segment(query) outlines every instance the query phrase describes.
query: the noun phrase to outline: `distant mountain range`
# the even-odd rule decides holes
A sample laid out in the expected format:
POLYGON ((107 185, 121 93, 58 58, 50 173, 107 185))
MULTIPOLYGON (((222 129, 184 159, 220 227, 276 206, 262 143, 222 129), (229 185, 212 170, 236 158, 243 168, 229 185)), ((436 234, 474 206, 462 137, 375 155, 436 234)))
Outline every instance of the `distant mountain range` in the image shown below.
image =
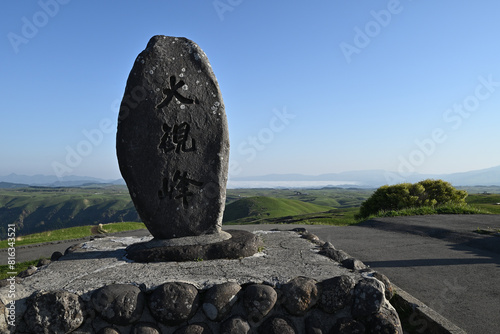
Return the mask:
POLYGON ((390 172, 382 170, 372 170, 354 171, 324 174, 315 176, 298 174, 273 174, 261 176, 247 177, 238 177, 230 178, 233 187, 237 187, 238 184, 248 184, 252 183, 259 184, 284 184, 288 182, 295 183, 301 182, 305 184, 310 183, 322 184, 326 187, 330 181, 332 186, 351 187, 379 187, 386 184, 393 184, 405 182, 415 183, 425 179, 441 179, 450 183, 454 186, 500 186, 500 166, 490 168, 466 172, 447 174, 429 174, 409 173, 402 175, 395 172, 390 172))
MULTIPOLYGON (((450 183, 454 186, 500 186, 500 166, 490 168, 466 172, 447 174, 424 174, 414 173, 402 175, 395 172, 390 172, 382 170, 370 170, 354 171, 316 175, 290 174, 271 174, 262 176, 240 177, 230 177, 229 186, 233 188, 244 187, 282 187, 288 185, 293 186, 299 183, 304 185, 304 187, 325 186, 353 187, 374 188, 387 184, 394 184, 404 182, 414 183, 426 179, 441 179, 450 183)), ((31 186, 70 187, 76 187, 88 184, 114 184, 125 185, 124 179, 111 180, 81 176, 67 176, 60 178, 50 175, 20 175, 12 173, 6 176, 0 176, 0 188, 31 186)))
POLYGON ((40 174, 31 176, 12 173, 6 176, 0 176, 0 187, 4 188, 11 187, 34 186, 63 187, 78 187, 87 184, 92 183, 115 184, 125 184, 124 179, 113 180, 82 176, 66 176, 59 178, 54 175, 42 175, 40 174))

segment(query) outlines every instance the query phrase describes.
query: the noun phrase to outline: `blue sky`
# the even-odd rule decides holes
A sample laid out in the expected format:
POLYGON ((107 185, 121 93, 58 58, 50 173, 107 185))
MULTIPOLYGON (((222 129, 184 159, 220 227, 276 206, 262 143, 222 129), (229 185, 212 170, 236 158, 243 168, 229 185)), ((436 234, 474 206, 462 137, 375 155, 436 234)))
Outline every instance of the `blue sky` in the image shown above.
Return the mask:
POLYGON ((375 1, 263 1, 259 0, 173 1, 98 1, 42 0, 38 1, 7 1, 3 3, 0 24, 1 74, 0 174, 56 174, 55 165, 67 175, 84 175, 113 179, 120 178, 115 150, 117 112, 129 72, 137 55, 144 49, 150 37, 157 34, 190 38, 206 52, 218 79, 225 103, 231 140, 230 177, 284 173, 320 174, 354 170, 382 169, 396 172, 449 173, 500 166, 500 83, 499 2, 494 0, 475 1, 427 0, 375 1))

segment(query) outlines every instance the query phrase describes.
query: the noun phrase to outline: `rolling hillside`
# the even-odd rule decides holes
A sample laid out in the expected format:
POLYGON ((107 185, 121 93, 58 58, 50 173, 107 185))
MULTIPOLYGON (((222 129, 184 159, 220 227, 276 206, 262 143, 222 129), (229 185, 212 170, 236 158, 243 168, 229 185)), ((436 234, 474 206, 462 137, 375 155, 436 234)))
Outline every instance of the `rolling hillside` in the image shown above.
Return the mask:
POLYGON ((8 224, 15 224, 17 236, 69 227, 93 224, 127 221, 140 221, 126 188, 118 186, 110 186, 106 187, 70 188, 56 188, 34 187, 15 189, 1 189, 0 194, 0 239, 5 239, 8 224))
POLYGON ((242 189, 228 189, 226 196, 226 205, 241 199, 244 198, 259 196, 296 200, 313 204, 337 208, 348 208, 359 207, 363 201, 367 199, 373 193, 374 189, 352 189, 338 188, 334 187, 330 188, 326 187, 327 188, 315 189, 242 189))
POLYGON ((498 194, 485 193, 481 194, 469 195, 466 199, 467 203, 474 206, 488 211, 494 214, 500 214, 500 195, 498 194))
MULTIPOLYGON (((0 188, 0 240, 6 239, 7 224, 15 224, 17 236, 77 226, 103 224, 126 221, 141 222, 132 203, 126 186, 94 184, 75 188, 31 187, 20 185, 3 184, 6 188, 0 188)), ((346 225, 355 222, 354 215, 358 212, 360 204, 373 193, 373 189, 356 189, 325 188, 321 189, 228 189, 226 207, 224 215, 224 224, 271 223, 317 223, 333 225, 346 225)), ((500 187, 473 187, 464 189, 469 192, 468 203, 496 214, 500 213, 500 187)))
MULTIPOLYGON (((5 239, 8 224, 16 224, 16 235, 19 236, 77 226, 103 224, 126 221, 141 221, 132 203, 126 185, 93 184, 77 187, 38 187, 19 184, 3 184, 4 188, 0 188, 0 240, 5 239)), ((330 223, 334 220, 345 219, 355 214, 350 210, 359 207, 360 203, 371 194, 373 190, 345 189, 320 189, 302 190, 252 189, 228 190, 225 217, 226 221, 232 224, 236 222, 243 223, 264 219, 282 221, 281 217, 293 220, 330 223), (337 207, 337 211, 318 215, 314 213, 329 211, 337 207)))
POLYGON ((313 204, 291 199, 275 198, 260 196, 244 198, 227 205, 224 214, 223 222, 232 222, 247 223, 257 221, 263 219, 301 215, 304 214, 329 211, 333 209, 332 207, 313 204))

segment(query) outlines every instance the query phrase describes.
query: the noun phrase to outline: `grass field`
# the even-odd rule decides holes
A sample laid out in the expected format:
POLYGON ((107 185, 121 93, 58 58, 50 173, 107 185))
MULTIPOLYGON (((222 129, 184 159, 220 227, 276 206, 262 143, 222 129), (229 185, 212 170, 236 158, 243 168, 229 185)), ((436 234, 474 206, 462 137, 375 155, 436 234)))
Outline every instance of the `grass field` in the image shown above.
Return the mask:
MULTIPOLYGON (((57 241, 61 240, 76 239, 93 235, 100 232, 98 232, 95 225, 90 226, 81 226, 33 234, 16 238, 15 246, 19 246, 44 242, 57 241)), ((131 230, 142 229, 146 228, 144 224, 139 222, 125 222, 121 223, 113 223, 102 225, 101 232, 112 233, 131 230)), ((25 270, 30 266, 35 266, 40 259, 31 261, 16 263, 14 270, 7 265, 0 265, 0 279, 4 279, 10 277, 9 272, 14 272, 19 273, 25 270)), ((6 240, 2 240, 0 243, 0 249, 9 247, 6 240)))
POLYGON ((258 221, 264 219, 299 215, 312 213, 329 211, 333 207, 314 204, 294 199, 276 198, 261 196, 242 198, 235 202, 228 204, 225 209, 223 222, 227 222, 230 221, 234 223, 250 223, 254 221, 258 221))
POLYGON ((500 194, 486 194, 472 194, 467 196, 465 205, 461 204, 449 204, 432 207, 433 206, 428 206, 412 208, 407 208, 395 211, 381 211, 375 215, 371 216, 365 219, 377 217, 411 216, 420 215, 449 214, 500 214, 500 194))
POLYGON ((308 203, 335 208, 346 208, 359 207, 363 201, 367 199, 374 191, 374 189, 340 188, 325 188, 321 189, 228 189, 226 196, 226 205, 243 198, 261 196, 297 200, 308 203))
POLYGON ((375 217, 386 217, 407 216, 426 215, 449 214, 490 214, 491 212, 480 208, 469 205, 457 204, 445 204, 447 205, 435 206, 431 206, 415 207, 398 210, 385 211, 381 211, 376 214, 369 217, 363 220, 369 219, 375 217))
POLYGON ((25 270, 30 266, 36 266, 40 259, 36 259, 38 260, 29 261, 15 264, 14 269, 10 268, 9 269, 9 265, 0 265, 0 279, 10 278, 12 276, 11 275, 7 273, 12 272, 20 273, 25 270))
POLYGON ((473 206, 481 209, 486 210, 493 214, 500 214, 500 194, 476 194, 470 195, 465 199, 467 203, 473 206))
POLYGON ((6 225, 11 224, 16 224, 16 232, 18 236, 76 226, 124 221, 139 221, 138 216, 132 203, 126 187, 109 185, 104 187, 55 188, 43 187, 34 187, 14 189, 0 189, 0 238, 6 238, 6 225))
MULTIPOLYGON (((20 246, 30 244, 63 240, 75 239, 89 236, 99 234, 95 225, 88 225, 86 226, 82 226, 67 228, 21 236, 17 237, 15 245, 20 246)), ((121 223, 111 223, 102 225, 103 232, 110 233, 146 228, 142 222, 123 222, 121 223)), ((8 240, 0 240, 0 249, 9 247, 7 241, 8 240)))
MULTIPOLYGON (((70 188, 64 187, 55 188, 45 187, 36 187, 5 189, 0 189, 0 239, 5 239, 7 235, 7 225, 16 224, 16 235, 20 236, 71 227, 112 223, 126 221, 139 221, 139 218, 125 186, 107 185, 90 185, 85 187, 70 188)), ((324 211, 334 208, 348 208, 357 207, 371 194, 373 190, 361 189, 324 188, 326 189, 297 190, 285 189, 228 189, 227 194, 227 206, 240 199, 249 197, 262 196, 280 199, 295 200, 296 206, 301 206, 305 203, 318 206, 324 206, 329 208, 302 211, 303 208, 294 212, 293 205, 289 205, 286 215, 309 213, 313 211, 324 211)))
POLYGON ((335 209, 325 212, 320 212, 290 216, 285 216, 273 218, 264 218, 250 222, 238 221, 232 221, 224 223, 224 225, 254 224, 288 224, 327 225, 342 226, 351 225, 357 223, 356 219, 354 217, 359 210, 355 208, 347 208, 345 209, 335 209))

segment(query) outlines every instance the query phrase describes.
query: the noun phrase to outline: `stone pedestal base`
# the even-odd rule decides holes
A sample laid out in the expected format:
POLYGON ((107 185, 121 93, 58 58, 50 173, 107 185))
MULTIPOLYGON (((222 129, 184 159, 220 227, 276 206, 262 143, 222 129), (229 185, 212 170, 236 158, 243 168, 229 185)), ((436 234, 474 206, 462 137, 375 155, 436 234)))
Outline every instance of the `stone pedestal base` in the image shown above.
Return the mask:
POLYGON ((254 234, 249 232, 238 230, 230 230, 217 234, 162 240, 154 239, 147 242, 133 244, 126 248, 127 258, 136 262, 170 262, 211 260, 220 259, 236 259, 251 256, 258 252, 259 244, 259 238, 254 234))
MULTIPOLYGON (((251 248, 247 242, 255 239, 246 237, 248 233, 229 230, 231 238, 227 240, 227 235, 214 235, 225 240, 213 242, 198 240, 198 245, 181 245, 185 240, 156 241, 146 242, 152 237, 144 230, 133 237, 106 237, 80 244, 58 260, 35 271, 32 275, 16 281, 15 301, 16 325, 10 327, 0 318, 0 333, 157 333, 322 333, 403 333, 398 315, 387 299, 392 289, 389 280, 374 272, 349 270, 329 257, 318 254, 321 250, 334 248, 306 231, 296 232, 261 231, 249 234, 261 239, 264 247, 259 253, 236 260, 216 260, 184 263, 173 262, 140 263, 127 260, 125 246, 143 244, 137 255, 149 254, 151 262, 157 255, 165 262, 165 250, 175 248, 190 252, 190 247, 197 250, 186 258, 197 258, 200 247, 210 254, 224 249, 226 256, 236 256, 251 248), (158 243, 173 243, 177 245, 158 247, 158 243)), ((0 291, 0 310, 4 302, 11 300, 11 286, 8 282, 0 291)))

